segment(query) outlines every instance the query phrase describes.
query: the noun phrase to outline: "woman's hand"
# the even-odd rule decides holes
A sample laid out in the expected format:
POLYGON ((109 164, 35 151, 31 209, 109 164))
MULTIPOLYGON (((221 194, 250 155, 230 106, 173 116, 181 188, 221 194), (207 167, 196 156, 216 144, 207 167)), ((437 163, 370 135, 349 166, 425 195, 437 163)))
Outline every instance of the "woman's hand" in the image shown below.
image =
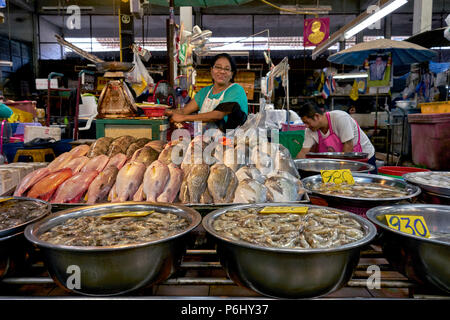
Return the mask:
POLYGON ((186 119, 185 115, 174 113, 173 113, 170 118, 170 122, 175 123, 181 123, 186 121, 186 119))
POLYGON ((169 109, 165 109, 164 114, 164 115, 169 116, 169 117, 173 115, 173 110, 169 109))

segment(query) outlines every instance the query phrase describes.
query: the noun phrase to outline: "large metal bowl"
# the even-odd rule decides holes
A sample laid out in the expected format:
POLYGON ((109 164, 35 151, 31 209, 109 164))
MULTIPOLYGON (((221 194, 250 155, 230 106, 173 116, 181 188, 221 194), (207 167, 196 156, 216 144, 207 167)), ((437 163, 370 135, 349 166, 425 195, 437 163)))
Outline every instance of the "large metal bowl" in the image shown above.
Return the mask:
POLYGON ((314 175, 320 174, 321 170, 337 170, 348 169, 353 172, 358 173, 368 173, 376 168, 372 165, 367 163, 355 161, 335 159, 310 158, 306 159, 295 159, 294 162, 297 169, 301 177, 304 178, 309 176, 314 175))
POLYGON ((317 158, 338 159, 342 159, 346 160, 357 159, 364 159, 368 158, 368 153, 356 152, 321 152, 323 153, 317 152, 310 152, 306 154, 307 159, 308 158, 317 158))
MULTIPOLYGON (((45 201, 39 199, 23 197, 0 197, 0 201, 3 199, 9 199, 29 201, 35 202, 42 206, 42 214, 30 220, 20 224, 12 226, 12 227, 5 229, 0 229, 0 238, 4 238, 10 235, 14 235, 24 231, 26 226, 35 222, 42 218, 51 213, 52 208, 51 204, 45 201)), ((1 215, 1 210, 0 213, 1 215)))
MULTIPOLYGON (((429 184, 428 184, 421 182, 418 178, 428 175, 433 174, 439 174, 443 172, 431 171, 427 171, 429 172, 417 172, 409 173, 405 174, 402 176, 404 180, 411 184, 417 185, 419 187, 424 191, 435 194, 449 197, 450 195, 450 186, 438 185, 440 186, 429 184)), ((447 173, 448 175, 448 172, 444 172, 447 173)))
POLYGON ((404 180, 379 175, 354 173, 352 175, 356 183, 377 183, 381 185, 385 185, 394 186, 407 191, 408 195, 400 197, 378 198, 365 198, 354 196, 354 197, 335 195, 330 195, 312 190, 313 185, 322 183, 322 178, 320 174, 302 179, 303 186, 308 192, 324 199, 328 202, 334 203, 345 204, 351 206, 373 207, 387 204, 391 204, 406 200, 411 200, 419 195, 421 191, 420 187, 406 183, 404 180))
POLYGON ((186 207, 169 204, 159 203, 126 202, 122 203, 104 204, 66 210, 53 214, 42 220, 25 228, 25 237, 40 248, 44 257, 44 261, 49 273, 60 286, 74 292, 94 296, 105 296, 122 294, 139 288, 166 280, 177 268, 186 249, 189 233, 201 223, 201 215, 194 210, 186 207), (172 213, 187 219, 190 223, 187 229, 175 235, 158 240, 131 245, 96 247, 89 247, 56 245, 40 240, 40 235, 70 218, 76 218, 86 216, 102 215, 107 213, 127 211, 142 211, 144 210, 153 210, 164 213, 172 213), (73 286, 75 273, 79 269, 80 281, 80 287, 73 286))
POLYGON ((450 293, 450 206, 421 204, 410 205, 383 206, 370 209, 367 213, 368 219, 379 227, 381 232, 382 249, 388 261, 402 273, 410 279, 421 284, 430 284, 448 293, 450 293), (398 231, 389 227, 385 218, 386 213, 387 215, 423 216, 431 234, 446 234, 448 237, 436 238, 432 237, 428 238, 412 235, 398 231))
MULTIPOLYGON (((361 248, 369 243, 376 236, 376 227, 367 220, 349 212, 338 210, 357 220, 363 227, 365 234, 364 238, 352 243, 335 248, 319 249, 299 249, 269 248, 242 241, 228 239, 218 234, 212 226, 214 220, 227 211, 269 206, 292 206, 292 204, 280 203, 272 203, 270 204, 260 204, 240 205, 214 211, 207 215, 203 220, 203 225, 207 232, 215 238, 217 245, 217 251, 222 265, 226 270, 229 277, 238 284, 246 287, 266 296, 281 298, 304 298, 322 296, 338 289, 346 284, 351 277, 354 269, 358 263, 361 248)), ((297 206, 320 207, 305 204, 297 206)))

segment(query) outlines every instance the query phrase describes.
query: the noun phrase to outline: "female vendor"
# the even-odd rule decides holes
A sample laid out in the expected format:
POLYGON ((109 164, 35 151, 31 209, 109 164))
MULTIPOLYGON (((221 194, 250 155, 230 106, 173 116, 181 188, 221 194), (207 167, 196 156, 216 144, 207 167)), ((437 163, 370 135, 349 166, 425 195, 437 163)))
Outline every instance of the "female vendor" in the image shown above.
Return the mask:
POLYGON ((170 117, 170 122, 176 123, 189 122, 203 122, 203 130, 213 128, 218 128, 224 132, 227 129, 233 129, 241 125, 246 121, 248 113, 248 103, 245 91, 239 84, 234 83, 234 77, 237 70, 236 65, 231 57, 227 53, 222 53, 215 56, 212 62, 210 71, 211 73, 213 84, 209 86, 202 88, 188 104, 183 109, 171 110, 166 110, 166 115, 170 117))

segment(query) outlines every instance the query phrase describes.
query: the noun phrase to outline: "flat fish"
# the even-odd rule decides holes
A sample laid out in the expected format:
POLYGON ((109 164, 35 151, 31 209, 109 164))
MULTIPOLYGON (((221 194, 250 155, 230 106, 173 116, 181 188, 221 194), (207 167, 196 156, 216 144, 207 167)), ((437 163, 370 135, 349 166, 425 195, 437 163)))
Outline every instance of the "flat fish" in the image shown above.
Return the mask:
POLYGON ((299 198, 298 185, 293 183, 287 179, 279 176, 275 176, 267 179, 265 185, 268 190, 268 200, 271 202, 281 202, 298 201, 299 198))
POLYGON ((214 200, 210 194, 210 193, 207 187, 204 192, 201 196, 200 199, 200 203, 203 204, 210 204, 214 203, 214 200))
POLYGON ((86 155, 90 158, 103 154, 107 154, 111 143, 114 139, 110 137, 101 137, 91 144, 89 151, 86 155))
POLYGON ((209 165, 205 164, 195 164, 190 168, 189 175, 187 179, 187 184, 189 196, 189 203, 200 203, 201 196, 204 192, 207 187, 207 182, 210 170, 209 165))
POLYGON ((89 152, 90 148, 90 146, 85 144, 84 145, 80 145, 76 147, 69 151, 72 155, 73 158, 84 156, 89 152))
POLYGON ((141 162, 142 163, 147 167, 151 164, 156 160, 158 159, 159 154, 155 150, 150 147, 143 147, 143 148, 136 150, 131 159, 131 161, 141 162))
POLYGON ((127 148, 126 154, 127 158, 131 158, 136 151, 144 147, 150 140, 151 139, 145 138, 141 138, 137 140, 133 143, 127 148))
POLYGON ((113 165, 108 165, 106 169, 99 173, 89 186, 87 193, 86 203, 91 204, 100 202, 104 202, 107 198, 108 194, 113 186, 116 180, 119 171, 117 167, 113 165))
POLYGON ((263 203, 267 201, 267 189, 265 185, 251 179, 245 179, 240 181, 236 189, 234 198, 233 203, 263 203))
POLYGON ((169 179, 165 186, 163 192, 156 198, 157 202, 165 202, 172 203, 175 199, 180 189, 183 178, 183 171, 174 164, 169 164, 168 167, 170 175, 169 179))
POLYGON ((51 198, 57 189, 61 184, 72 176, 72 169, 67 168, 51 173, 34 184, 28 193, 26 197, 35 198, 41 199, 47 201, 51 198))
POLYGON ((115 166, 119 170, 124 166, 127 160, 127 156, 122 153, 118 153, 109 159, 109 161, 105 167, 111 166, 111 165, 115 166))
POLYGON ((266 177, 262 175, 258 169, 256 167, 252 166, 245 166, 241 168, 236 172, 236 176, 239 182, 245 179, 251 179, 263 184, 264 184, 266 177))
POLYGON ((74 157, 72 156, 74 155, 69 152, 66 152, 60 155, 50 163, 47 167, 51 172, 55 172, 59 170, 64 168, 74 157))
POLYGON ((81 172, 95 171, 100 172, 103 170, 109 161, 109 157, 105 155, 100 155, 90 159, 88 163, 81 169, 81 172))
POLYGON ((143 182, 143 190, 146 197, 146 201, 152 202, 156 202, 159 195, 163 193, 165 187, 170 178, 170 174, 168 166, 161 162, 157 160, 149 166, 145 172, 143 182))
POLYGON ((69 161, 65 167, 68 168, 72 169, 73 174, 75 174, 81 171, 82 168, 87 164, 90 159, 88 157, 84 156, 80 156, 69 161))
POLYGON ((185 153, 188 147, 188 145, 178 140, 174 141, 176 142, 169 142, 164 148, 161 152, 158 157, 158 160, 168 165, 168 164, 173 163, 177 165, 180 165, 184 159, 185 153))
POLYGON ((112 141, 108 149, 108 151, 107 155, 110 157, 114 156, 115 154, 120 153, 126 154, 126 152, 128 148, 132 143, 136 141, 136 138, 133 137, 128 135, 124 135, 117 138, 112 141))
POLYGON ((60 185, 56 191, 54 196, 51 201, 53 203, 78 203, 84 195, 88 189, 90 184, 95 178, 99 173, 95 171, 89 171, 87 172, 81 172, 74 175, 65 181, 60 185))
POLYGON ((214 203, 229 203, 233 201, 234 195, 236 189, 238 184, 238 180, 234 172, 228 167, 223 164, 214 164, 210 169, 210 173, 207 181, 209 193, 210 193, 214 200, 214 203))
POLYGON ((51 173, 49 169, 45 167, 46 168, 41 168, 34 171, 25 176, 19 184, 16 189, 13 195, 13 196, 18 197, 23 196, 27 190, 40 180, 45 177, 51 173))
POLYGON ((158 152, 162 152, 162 151, 164 148, 165 142, 160 140, 155 140, 147 142, 144 146, 148 146, 157 151, 158 152))
POLYGON ((138 189, 142 182, 146 168, 143 163, 133 161, 126 164, 119 172, 116 179, 115 189, 114 192, 118 195, 111 202, 123 202, 131 199, 138 189))

